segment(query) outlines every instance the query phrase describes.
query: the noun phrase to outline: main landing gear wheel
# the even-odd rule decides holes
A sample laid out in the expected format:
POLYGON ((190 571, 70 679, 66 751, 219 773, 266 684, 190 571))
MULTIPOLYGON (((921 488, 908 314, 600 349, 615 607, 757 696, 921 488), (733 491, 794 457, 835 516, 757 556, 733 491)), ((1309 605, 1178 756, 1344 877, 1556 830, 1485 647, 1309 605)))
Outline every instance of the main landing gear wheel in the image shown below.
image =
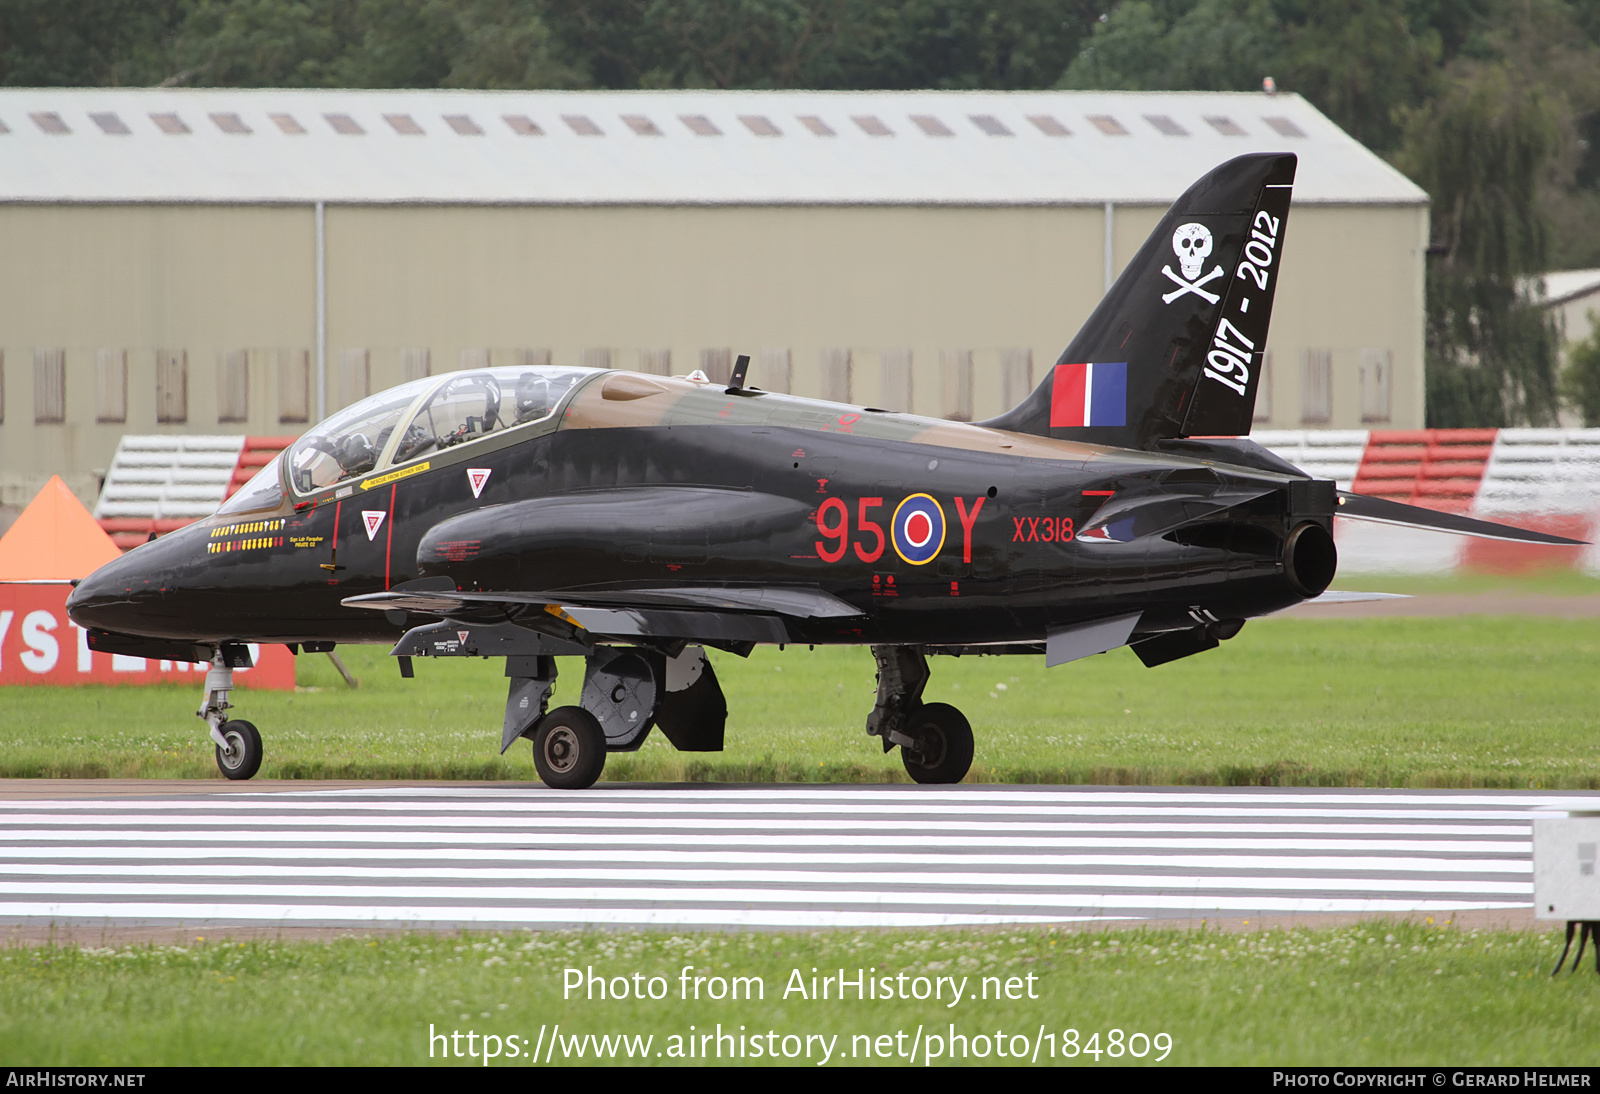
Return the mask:
POLYGON ((224 776, 231 780, 248 780, 256 774, 260 767, 263 757, 263 747, 261 737, 256 727, 249 721, 238 719, 224 722, 218 729, 227 742, 227 749, 220 745, 215 747, 217 765, 224 776))
POLYGON ((532 743, 535 766, 542 781, 555 789, 584 789, 598 781, 606 760, 606 738, 598 720, 585 709, 575 706, 565 706, 549 712, 539 722, 534 732, 532 743))
POLYGON ((901 745, 903 766, 914 781, 921 784, 958 784, 968 771, 974 756, 974 740, 970 723, 957 708, 944 703, 931 703, 919 707, 907 721, 907 734, 917 743, 915 747, 901 745))

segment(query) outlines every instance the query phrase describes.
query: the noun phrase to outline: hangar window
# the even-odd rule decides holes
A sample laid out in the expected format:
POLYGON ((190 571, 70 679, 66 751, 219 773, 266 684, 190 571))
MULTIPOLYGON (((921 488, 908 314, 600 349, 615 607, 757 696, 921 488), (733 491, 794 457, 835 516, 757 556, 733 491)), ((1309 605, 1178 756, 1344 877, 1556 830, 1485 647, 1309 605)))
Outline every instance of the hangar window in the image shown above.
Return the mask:
POLYGON ((1003 124, 999 119, 992 115, 972 115, 971 119, 974 124, 987 135, 1008 137, 1013 135, 1012 131, 1003 124))
POLYGON ((1145 120, 1163 134, 1169 136, 1188 136, 1189 132, 1168 115, 1145 115, 1145 120))
POLYGON ((462 114, 444 115, 444 119, 457 134, 465 136, 478 136, 485 133, 470 116, 462 114))
POLYGON ((1321 425, 1331 421, 1331 408, 1332 352, 1328 349, 1315 349, 1309 348, 1303 351, 1301 385, 1301 420, 1303 424, 1321 425))
POLYGON ((620 117, 636 135, 658 137, 664 134, 647 116, 635 114, 625 114, 620 117))
POLYGON ((398 135, 425 135, 425 131, 409 114, 384 114, 384 119, 394 130, 398 135))
POLYGON ((732 365, 732 352, 730 348, 707 348, 700 351, 700 368, 715 384, 724 385, 731 381, 732 365))
POLYGON ((308 131, 291 115, 284 113, 270 113, 269 117, 285 135, 303 135, 308 131))
POLYGON ((941 415, 949 420, 971 422, 974 416, 973 395, 973 355, 971 350, 943 350, 941 354, 941 415))
POLYGON ((35 348, 34 353, 34 424, 59 424, 65 421, 66 387, 65 351, 61 349, 43 349, 35 348))
POLYGON ((856 115, 851 118, 867 135, 875 137, 884 137, 893 136, 892 130, 875 115, 856 115))
POLYGON ((51 112, 38 112, 29 114, 31 118, 43 133, 56 135, 65 135, 71 132, 58 113, 51 112))
POLYGON ((831 137, 836 135, 835 131, 818 116, 807 115, 798 117, 799 121, 816 136, 831 137))
POLYGON ((2 121, 0 121, 0 134, 9 134, 11 131, 9 127, 2 121))
POLYGON ((934 137, 953 137, 955 133, 936 117, 929 115, 912 115, 911 119, 926 135, 934 137))
POLYGON ((189 134, 191 130, 176 113, 151 113, 150 117, 154 124, 164 133, 170 135, 182 135, 189 134))
POLYGON ((782 135, 781 130, 767 117, 760 115, 740 115, 739 119, 754 135, 764 137, 777 137, 782 135))
POLYGON ((576 135, 583 136, 603 136, 603 131, 590 118, 584 115, 563 115, 563 120, 576 135))
POLYGON ((846 348, 831 348, 822 350, 822 399, 834 402, 847 403, 851 402, 853 365, 851 349, 846 348))
POLYGON ((886 348, 880 351, 880 388, 879 401, 885 409, 897 412, 909 412, 912 408, 914 395, 913 388, 913 364, 912 351, 907 348, 886 348))
POLYGON ((1226 116, 1209 115, 1204 119, 1221 134, 1227 136, 1247 136, 1246 131, 1230 118, 1226 116))
POLYGON ((1385 423, 1391 420, 1392 369, 1392 350, 1367 348, 1361 350, 1359 371, 1362 423, 1385 423))
POLYGON ((1002 405, 1009 407, 1018 406, 1034 389, 1032 352, 1026 348, 1007 348, 1001 350, 1001 383, 1002 405))
POLYGON ((503 119, 516 134, 522 136, 543 136, 544 132, 541 127, 526 115, 504 115, 503 119))
POLYGON ((409 347, 400 349, 401 365, 403 380, 410 381, 427 377, 432 374, 430 349, 426 347, 409 347))
POLYGON ((1307 134, 1294 122, 1285 116, 1264 116, 1263 120, 1276 132, 1281 136, 1289 138, 1304 138, 1307 134))
POLYGON ((1128 131, 1114 117, 1107 115, 1091 115, 1087 118, 1101 133, 1108 135, 1128 135, 1128 131))
POLYGON ((760 387, 772 392, 789 393, 792 387, 792 352, 786 348, 768 348, 761 350, 759 361, 759 370, 760 387))
POLYGON ((106 135, 130 135, 131 131, 115 112, 93 112, 89 116, 106 135))
POLYGON ((309 352, 305 350, 279 350, 277 356, 279 402, 278 407, 278 422, 283 423, 303 423, 309 420, 310 404, 310 375, 309 352))
POLYGON ((1028 116, 1028 120, 1045 135, 1053 137, 1063 137, 1071 135, 1071 131, 1052 115, 1039 114, 1028 116))
POLYGON ((183 350, 156 349, 156 415, 158 424, 183 423, 187 421, 187 353, 183 350))
POLYGON ((325 113, 324 117, 335 132, 344 135, 364 135, 365 131, 350 115, 342 113, 325 113))
POLYGON ((224 133, 239 135, 246 135, 252 132, 237 113, 213 113, 209 115, 213 123, 224 133))
POLYGON ((680 115, 680 120, 694 133, 699 136, 721 136, 721 131, 705 115, 680 115))
POLYGON ((96 421, 100 423, 120 423, 126 421, 127 396, 127 354, 125 350, 101 349, 96 352, 96 421))
POLYGON ((236 349, 221 352, 217 377, 218 423, 232 423, 248 421, 249 365, 247 350, 236 349))

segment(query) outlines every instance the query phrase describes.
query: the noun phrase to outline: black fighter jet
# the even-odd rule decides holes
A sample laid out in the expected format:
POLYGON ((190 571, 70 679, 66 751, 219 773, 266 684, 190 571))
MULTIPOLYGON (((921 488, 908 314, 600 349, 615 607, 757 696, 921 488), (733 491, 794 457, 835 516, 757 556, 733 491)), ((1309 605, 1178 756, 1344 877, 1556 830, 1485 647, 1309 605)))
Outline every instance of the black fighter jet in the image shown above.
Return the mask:
POLYGON ((248 663, 247 641, 322 652, 340 643, 390 643, 406 677, 415 657, 504 656, 509 684, 501 747, 530 736, 538 775, 552 787, 586 788, 600 776, 607 752, 636 750, 655 726, 680 750, 720 750, 727 710, 705 646, 746 655, 757 643, 868 644, 878 664, 878 695, 865 725, 920 783, 957 783, 973 760, 973 730, 957 708, 922 701, 930 655, 1031 654, 1056 665, 1129 644, 1149 667, 1212 649, 1254 618, 1321 595, 1335 575, 1334 515, 1544 543, 1572 541, 1337 491, 1247 440, 1285 236, 1297 158, 1285 153, 1238 157, 1207 174, 1178 200, 1037 389, 1017 407, 986 423, 964 424, 765 392, 748 384, 742 356, 729 383, 568 368, 489 368, 418 380, 354 404, 311 429, 211 517, 140 547, 92 574, 73 591, 68 608, 94 650, 210 663, 202 709, 224 775, 249 779, 263 758, 259 731, 229 714, 233 669, 248 663), (581 704, 546 710, 559 655, 587 659, 581 704))

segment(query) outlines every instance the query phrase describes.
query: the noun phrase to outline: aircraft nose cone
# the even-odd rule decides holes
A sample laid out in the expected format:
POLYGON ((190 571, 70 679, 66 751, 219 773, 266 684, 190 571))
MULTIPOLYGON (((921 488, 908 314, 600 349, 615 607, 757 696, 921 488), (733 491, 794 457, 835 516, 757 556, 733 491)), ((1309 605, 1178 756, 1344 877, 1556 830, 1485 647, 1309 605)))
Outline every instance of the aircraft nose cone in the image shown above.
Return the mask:
POLYGON ((129 554, 103 565, 80 581, 67 598, 66 606, 70 620, 82 626, 123 633, 139 633, 139 620, 148 601, 159 594, 157 590, 148 588, 148 583, 129 554))

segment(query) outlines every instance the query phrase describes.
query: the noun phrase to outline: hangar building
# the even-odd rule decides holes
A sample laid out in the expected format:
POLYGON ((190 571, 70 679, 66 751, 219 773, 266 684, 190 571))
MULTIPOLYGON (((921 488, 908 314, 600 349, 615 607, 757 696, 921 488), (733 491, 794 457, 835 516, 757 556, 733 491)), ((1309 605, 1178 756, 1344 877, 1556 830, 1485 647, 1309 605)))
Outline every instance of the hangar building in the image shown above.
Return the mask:
POLYGON ((18 504, 57 471, 90 501, 123 433, 293 434, 324 412, 411 377, 476 365, 547 361, 655 371, 725 373, 734 353, 750 352, 754 385, 958 419, 992 416, 1023 398, 1174 199, 1205 170, 1243 151, 1297 151, 1300 167, 1259 415, 1264 428, 1422 426, 1423 261, 1428 235, 1427 195, 1295 95, 1180 93, 554 92, 0 89, 0 504, 18 504))

